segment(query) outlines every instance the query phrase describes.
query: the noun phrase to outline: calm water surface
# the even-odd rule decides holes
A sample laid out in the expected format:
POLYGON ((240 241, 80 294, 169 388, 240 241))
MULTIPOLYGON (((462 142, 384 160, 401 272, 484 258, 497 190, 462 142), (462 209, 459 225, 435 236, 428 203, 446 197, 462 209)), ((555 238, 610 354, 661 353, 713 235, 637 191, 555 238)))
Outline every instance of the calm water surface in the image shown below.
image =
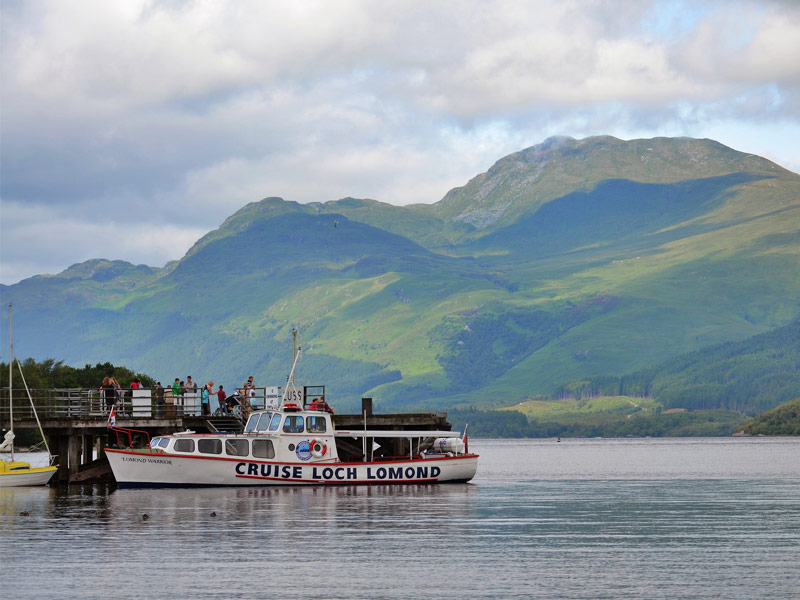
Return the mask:
POLYGON ((799 598, 800 590, 800 438, 781 439, 612 440, 470 440, 471 448, 482 454, 477 479, 466 485, 313 488, 118 490, 104 486, 0 490, 0 586, 6 598, 79 597, 83 598, 200 597, 274 598, 676 598, 799 598))

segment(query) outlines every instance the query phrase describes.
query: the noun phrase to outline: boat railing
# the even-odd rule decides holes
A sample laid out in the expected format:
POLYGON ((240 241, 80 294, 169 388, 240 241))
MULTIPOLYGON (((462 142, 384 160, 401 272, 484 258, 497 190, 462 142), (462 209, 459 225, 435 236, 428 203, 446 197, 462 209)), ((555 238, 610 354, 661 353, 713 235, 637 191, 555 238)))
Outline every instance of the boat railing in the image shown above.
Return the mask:
POLYGON ((110 430, 115 435, 117 448, 149 448, 151 439, 150 435, 147 431, 120 427, 111 427, 110 430))

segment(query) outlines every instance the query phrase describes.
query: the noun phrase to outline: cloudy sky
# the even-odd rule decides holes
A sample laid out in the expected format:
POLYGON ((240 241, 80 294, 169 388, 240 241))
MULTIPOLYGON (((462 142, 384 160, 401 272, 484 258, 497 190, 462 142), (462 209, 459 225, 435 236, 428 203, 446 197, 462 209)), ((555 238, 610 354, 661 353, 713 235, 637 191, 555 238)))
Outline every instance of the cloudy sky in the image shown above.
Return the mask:
POLYGON ((181 257, 194 241, 246 203, 271 195, 302 202, 364 196, 395 204, 432 203, 506 155, 558 134, 579 138, 606 133, 625 139, 663 135, 713 138, 739 150, 763 155, 796 172, 800 165, 800 1, 488 0, 294 1, 3 0, 0 13, 0 283, 10 284, 35 274, 57 272, 88 258, 120 259, 157 266, 181 257))

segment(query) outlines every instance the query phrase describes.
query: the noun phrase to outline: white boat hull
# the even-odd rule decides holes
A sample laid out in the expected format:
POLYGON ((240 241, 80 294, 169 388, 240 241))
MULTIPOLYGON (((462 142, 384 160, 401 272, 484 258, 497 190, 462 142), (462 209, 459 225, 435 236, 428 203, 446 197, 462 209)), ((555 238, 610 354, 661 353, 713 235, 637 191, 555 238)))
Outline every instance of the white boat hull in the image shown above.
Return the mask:
POLYGON ((106 449, 106 454, 117 482, 121 486, 262 486, 295 485, 391 484, 466 482, 473 478, 477 469, 477 455, 445 456, 423 459, 349 463, 324 461, 310 462, 283 462, 217 457, 212 458, 131 450, 106 449))
POLYGON ((33 469, 29 471, 25 471, 0 474, 0 488, 16 487, 39 486, 46 485, 57 470, 56 466, 42 469, 33 469))

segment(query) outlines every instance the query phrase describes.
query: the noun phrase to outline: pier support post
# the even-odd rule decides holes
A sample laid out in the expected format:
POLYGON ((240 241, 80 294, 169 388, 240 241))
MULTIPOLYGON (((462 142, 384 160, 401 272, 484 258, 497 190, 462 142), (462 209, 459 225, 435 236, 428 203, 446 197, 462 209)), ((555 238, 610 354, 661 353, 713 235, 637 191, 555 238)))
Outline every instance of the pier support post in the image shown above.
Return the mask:
POLYGON ((77 472, 79 467, 82 454, 81 448, 82 436, 74 435, 75 434, 68 436, 68 447, 69 455, 68 459, 69 471, 70 474, 77 472))
POLYGON ((93 459, 93 436, 88 434, 83 436, 83 454, 81 464, 86 464, 90 463, 93 459))
POLYGON ((61 434, 57 436, 58 460, 58 467, 57 478, 60 483, 68 483, 69 479, 69 464, 68 460, 69 456, 69 436, 61 434))
POLYGON ((105 456, 106 440, 105 436, 97 436, 95 439, 95 443, 96 455, 98 459, 105 456))

